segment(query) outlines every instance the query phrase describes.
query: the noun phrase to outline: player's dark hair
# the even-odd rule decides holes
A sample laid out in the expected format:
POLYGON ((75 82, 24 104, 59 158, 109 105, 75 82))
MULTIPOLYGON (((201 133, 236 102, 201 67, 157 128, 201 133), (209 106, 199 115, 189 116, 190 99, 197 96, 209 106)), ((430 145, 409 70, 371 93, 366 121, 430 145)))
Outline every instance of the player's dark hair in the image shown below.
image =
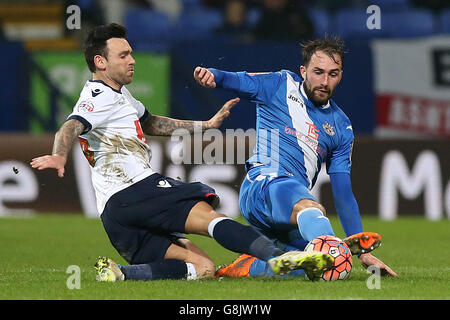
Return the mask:
POLYGON ((313 40, 299 44, 302 46, 302 57, 304 66, 308 66, 309 63, 313 54, 318 51, 322 51, 326 53, 332 60, 336 62, 334 58, 335 53, 341 57, 341 64, 343 68, 344 55, 347 51, 346 50, 344 41, 340 37, 336 36, 329 37, 327 34, 323 39, 319 39, 313 40))
POLYGON ((85 57, 86 62, 90 71, 95 73, 96 67, 94 62, 94 58, 97 54, 107 58, 108 54, 107 46, 106 41, 111 38, 126 38, 127 32, 126 28, 124 26, 114 23, 110 23, 112 24, 98 26, 92 29, 89 33, 83 45, 83 49, 85 57))

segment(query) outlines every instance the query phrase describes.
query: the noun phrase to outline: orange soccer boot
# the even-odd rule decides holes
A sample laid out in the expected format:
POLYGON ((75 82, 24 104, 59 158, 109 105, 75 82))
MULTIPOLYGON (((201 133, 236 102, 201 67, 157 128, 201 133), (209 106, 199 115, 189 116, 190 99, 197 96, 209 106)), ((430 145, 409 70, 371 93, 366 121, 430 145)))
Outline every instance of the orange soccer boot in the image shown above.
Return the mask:
POLYGON ((370 232, 361 232, 347 237, 343 240, 348 246, 352 254, 355 255, 371 252, 373 250, 377 248, 381 245, 381 237, 378 233, 370 232))
POLYGON ((247 254, 242 254, 235 260, 231 264, 220 267, 216 272, 215 277, 249 277, 250 269, 251 265, 257 258, 247 254))

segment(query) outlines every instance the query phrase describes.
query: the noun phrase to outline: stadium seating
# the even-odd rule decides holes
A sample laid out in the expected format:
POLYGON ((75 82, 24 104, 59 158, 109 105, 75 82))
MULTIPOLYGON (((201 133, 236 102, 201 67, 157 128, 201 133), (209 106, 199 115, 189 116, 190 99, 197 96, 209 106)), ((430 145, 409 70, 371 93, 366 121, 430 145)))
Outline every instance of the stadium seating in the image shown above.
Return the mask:
POLYGON ((336 33, 345 39, 351 38, 366 39, 383 36, 384 32, 383 28, 379 29, 369 29, 366 24, 369 16, 364 9, 361 8, 357 9, 351 8, 339 10, 334 17, 334 22, 335 30, 330 30, 334 33, 336 33))
POLYGON ((182 0, 183 8, 185 10, 197 9, 203 6, 202 1, 203 0, 182 0))
POLYGON ((448 10, 444 10, 440 15, 440 27, 439 31, 442 33, 450 34, 450 9, 446 9, 448 10))
POLYGON ((312 8, 314 9, 309 9, 309 13, 310 17, 314 24, 314 35, 317 37, 322 37, 326 32, 327 34, 330 30, 330 19, 329 15, 326 10, 312 8))
POLYGON ((172 30, 175 40, 179 41, 188 40, 199 40, 206 39, 213 36, 215 29, 219 27, 223 24, 223 16, 221 10, 207 9, 199 9, 193 11, 183 12, 179 17, 177 22, 172 30))
MULTIPOLYGON (((308 11, 314 24, 316 37, 321 37, 326 33, 337 34, 346 39, 369 40, 375 38, 407 38, 417 36, 425 36, 437 33, 450 33, 450 10, 445 11, 436 19, 430 11, 425 10, 413 9, 408 0, 374 0, 370 3, 380 6, 381 12, 381 29, 369 29, 366 23, 371 13, 367 13, 365 7, 357 7, 343 8, 333 14, 323 9, 313 7, 308 11)), ((137 49, 166 52, 174 42, 194 41, 212 39, 215 34, 215 30, 223 24, 224 20, 223 12, 218 9, 212 9, 204 7, 199 0, 183 0, 184 9, 179 17, 173 21, 164 13, 142 8, 130 8, 125 15, 125 24, 128 28, 130 41, 137 49)), ((248 12, 249 27, 255 26, 261 15, 260 10, 252 8, 248 12)))
POLYGON ((66 25, 62 21, 65 11, 63 4, 56 1, 41 1, 34 3, 30 3, 30 1, 24 1, 2 0, 0 3, 0 39, 2 33, 8 40, 18 41, 22 41, 26 48, 30 50, 76 50, 79 46, 78 40, 65 30, 66 25))
POLYGON ((262 15, 262 11, 260 9, 256 8, 250 8, 247 13, 247 22, 248 26, 252 28, 256 26, 260 19, 262 15))
POLYGON ((435 30, 433 15, 431 12, 424 10, 406 10, 408 11, 390 12, 383 12, 381 16, 381 29, 390 37, 410 37, 425 36, 433 34, 435 30))
POLYGON ((131 44, 138 50, 147 50, 161 52, 167 51, 170 45, 171 40, 171 26, 169 18, 166 14, 148 9, 137 8, 135 9, 130 9, 126 12, 124 21, 128 31, 128 38, 131 44))
POLYGON ((409 0, 371 0, 369 5, 377 5, 379 6, 381 10, 401 10, 410 9, 411 5, 409 0))
POLYGON ((369 16, 363 9, 344 9, 337 12, 335 16, 335 23, 337 28, 337 32, 344 38, 365 38, 370 39, 376 37, 403 38, 432 35, 437 32, 437 25, 435 25, 433 14, 429 11, 425 10, 415 10, 413 9, 397 11, 382 11, 380 16, 381 18, 381 29, 368 29, 366 23, 369 16))

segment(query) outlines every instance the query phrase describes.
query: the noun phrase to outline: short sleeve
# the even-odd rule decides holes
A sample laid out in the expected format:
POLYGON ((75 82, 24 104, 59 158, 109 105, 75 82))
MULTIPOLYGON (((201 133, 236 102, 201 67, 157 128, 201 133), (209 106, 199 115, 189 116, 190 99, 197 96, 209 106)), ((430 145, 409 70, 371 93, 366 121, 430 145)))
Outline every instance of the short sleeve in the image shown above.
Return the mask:
POLYGON ((85 130, 83 134, 101 125, 107 121, 111 114, 111 108, 110 104, 105 104, 102 100, 90 99, 86 99, 84 100, 80 99, 75 106, 72 113, 68 116, 67 120, 75 119, 83 123, 85 130))

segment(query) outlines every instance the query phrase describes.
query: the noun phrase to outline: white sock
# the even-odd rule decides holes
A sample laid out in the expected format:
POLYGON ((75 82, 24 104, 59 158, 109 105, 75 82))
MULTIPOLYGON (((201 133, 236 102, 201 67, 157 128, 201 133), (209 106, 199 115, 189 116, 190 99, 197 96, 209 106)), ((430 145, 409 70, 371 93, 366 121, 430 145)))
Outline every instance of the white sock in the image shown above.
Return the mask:
POLYGON ((211 237, 212 239, 213 237, 213 232, 216 225, 218 223, 223 220, 228 219, 232 219, 228 217, 219 217, 214 219, 209 223, 208 228, 208 232, 211 237))
POLYGON ((185 278, 189 281, 190 280, 196 280, 197 278, 197 273, 195 268, 193 264, 191 263, 186 263, 187 267, 187 278, 185 278))

